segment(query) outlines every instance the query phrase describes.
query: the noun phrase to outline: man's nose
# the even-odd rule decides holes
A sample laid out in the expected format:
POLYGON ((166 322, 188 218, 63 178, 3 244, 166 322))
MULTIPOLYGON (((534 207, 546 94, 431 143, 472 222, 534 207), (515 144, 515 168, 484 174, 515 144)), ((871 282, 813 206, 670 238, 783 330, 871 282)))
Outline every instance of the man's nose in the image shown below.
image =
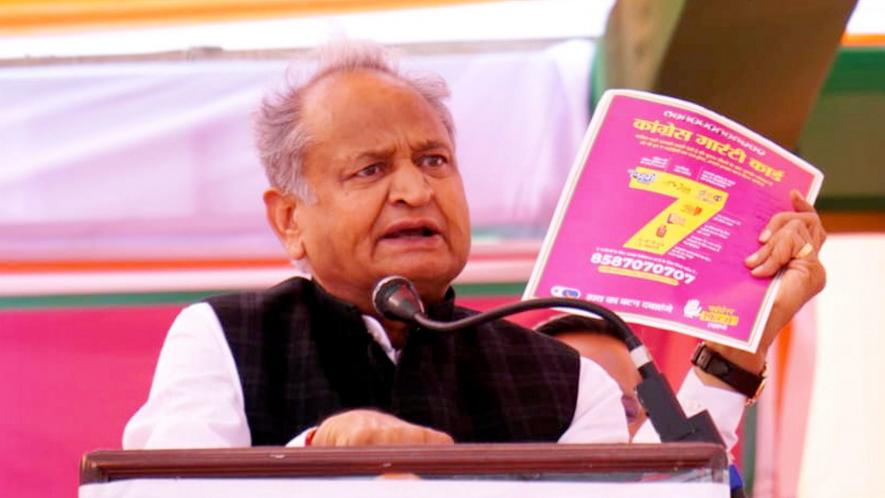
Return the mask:
POLYGON ((414 164, 411 160, 406 161, 404 160, 397 165, 391 178, 390 193, 390 201, 393 203, 403 203, 412 206, 419 206, 429 203, 433 196, 433 189, 424 173, 419 166, 414 164))

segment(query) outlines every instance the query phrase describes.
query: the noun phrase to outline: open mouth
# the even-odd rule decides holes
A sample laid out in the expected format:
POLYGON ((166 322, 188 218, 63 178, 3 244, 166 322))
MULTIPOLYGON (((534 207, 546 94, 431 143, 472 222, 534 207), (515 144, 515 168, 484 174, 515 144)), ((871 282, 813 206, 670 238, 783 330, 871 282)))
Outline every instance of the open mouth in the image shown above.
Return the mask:
POLYGON ((429 237, 439 234, 434 230, 427 227, 421 227, 417 228, 414 228, 398 230, 388 233, 383 236, 384 239, 418 238, 421 237, 429 237))
POLYGON ((415 240, 428 239, 441 234, 440 231, 434 223, 425 221, 409 221, 396 223, 388 228, 382 236, 382 240, 415 240))

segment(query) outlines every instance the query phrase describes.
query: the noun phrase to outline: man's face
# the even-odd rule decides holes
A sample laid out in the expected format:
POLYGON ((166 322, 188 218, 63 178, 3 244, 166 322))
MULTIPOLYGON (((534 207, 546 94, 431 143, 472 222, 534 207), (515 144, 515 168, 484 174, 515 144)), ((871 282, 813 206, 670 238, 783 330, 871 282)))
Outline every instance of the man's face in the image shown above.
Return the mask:
POLYGON ((312 139, 305 158, 304 175, 315 197, 315 203, 300 203, 294 214, 300 243, 318 282, 335 295, 360 305, 369 298, 372 286, 382 277, 394 274, 405 276, 413 281, 424 299, 439 299, 466 263, 470 242, 469 216, 461 178, 455 161, 453 144, 444 125, 427 101, 404 83, 374 72, 359 71, 329 76, 307 91, 304 106, 305 123, 312 139))
POLYGON ((624 404, 631 440, 646 419, 647 415, 639 402, 635 392, 641 378, 634 364, 624 343, 611 337, 584 331, 576 331, 557 334, 556 338, 576 349, 580 355, 597 363, 618 383, 624 396, 622 400, 624 404))

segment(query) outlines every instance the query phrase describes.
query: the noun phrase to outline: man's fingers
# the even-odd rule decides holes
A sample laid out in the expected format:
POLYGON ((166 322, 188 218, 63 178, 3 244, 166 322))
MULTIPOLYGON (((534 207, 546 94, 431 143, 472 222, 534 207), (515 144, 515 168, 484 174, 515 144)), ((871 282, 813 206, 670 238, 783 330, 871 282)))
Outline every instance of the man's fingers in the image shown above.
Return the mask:
POLYGON ((767 242, 755 252, 746 258, 745 261, 746 266, 752 269, 758 267, 760 264, 768 259, 773 249, 774 245, 770 241, 770 236, 767 242))
POLYGON ((810 231, 803 221, 799 219, 792 219, 770 237, 768 241, 745 261, 746 265, 752 269, 752 275, 759 277, 767 277, 772 276, 792 259, 797 258, 805 258, 816 251, 810 231))
POLYGON ((453 439, 447 434, 424 427, 412 424, 404 423, 403 424, 378 428, 368 428, 362 431, 362 438, 358 443, 350 445, 392 445, 437 444, 454 444, 453 439))
POLYGON ((810 236, 808 240, 813 245, 815 250, 819 250, 825 241, 826 234, 820 219, 813 206, 804 199, 798 191, 794 190, 791 193, 791 199, 795 212, 781 212, 774 215, 760 234, 759 241, 764 244, 769 242, 772 236, 793 220, 799 220, 804 223, 809 232, 810 236))
POLYGON ((794 209, 799 213, 803 213, 806 225, 811 233, 815 251, 820 249, 826 239, 826 233, 820 218, 812 205, 796 190, 791 190, 791 198, 794 209))
POLYGON ((313 437, 312 446, 351 446, 374 445, 444 444, 454 444, 453 439, 448 434, 404 421, 391 415, 371 410, 353 410, 330 417, 321 423, 313 437))
POLYGON ((424 429, 424 443, 427 444, 441 445, 446 444, 454 444, 453 438, 449 435, 443 432, 438 431, 431 429, 424 429))
POLYGON ((806 242, 795 255, 794 258, 799 259, 804 258, 808 256, 814 252, 814 248, 810 242, 806 242))
POLYGON ((791 200, 794 208, 796 212, 814 213, 816 212, 813 206, 802 196, 800 192, 794 189, 790 191, 791 200))
POLYGON ((773 215, 766 227, 761 233, 758 240, 763 243, 767 243, 773 234, 780 230, 789 223, 794 220, 799 220, 811 230, 813 227, 818 226, 822 229, 819 217, 814 213, 781 212, 773 215))
POLYGON ((796 212, 781 212, 773 216, 766 227, 759 236, 759 240, 763 245, 745 260, 745 264, 752 269, 752 275, 759 277, 768 277, 773 275, 792 259, 799 259, 806 258, 820 250, 826 239, 826 233, 819 217, 811 204, 806 201, 798 191, 794 190, 790 192, 792 204, 796 212))

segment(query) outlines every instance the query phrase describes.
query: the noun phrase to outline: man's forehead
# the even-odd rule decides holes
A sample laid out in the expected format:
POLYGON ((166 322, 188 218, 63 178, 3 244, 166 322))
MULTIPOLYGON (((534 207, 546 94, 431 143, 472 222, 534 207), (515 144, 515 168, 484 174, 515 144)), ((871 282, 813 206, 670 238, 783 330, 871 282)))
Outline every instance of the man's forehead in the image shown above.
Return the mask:
POLYGON ((324 87, 329 88, 342 83, 347 85, 360 84, 366 84, 383 85, 407 87, 408 85, 404 80, 397 76, 377 69, 365 68, 354 68, 352 69, 342 69, 327 73, 314 80, 313 86, 317 88, 324 87))
POLYGON ((315 144, 333 140, 336 144, 336 155, 352 156, 383 149, 377 140, 384 129, 398 127, 407 129, 416 137, 411 147, 422 148, 431 145, 451 147, 450 138, 443 122, 427 101, 407 83, 389 75, 375 71, 360 70, 338 73, 327 76, 308 89, 304 99, 304 120, 315 144))
POLYGON ((354 70, 340 71, 326 75, 313 82, 306 88, 303 101, 304 108, 306 112, 339 107, 353 108, 361 104, 366 105, 370 103, 373 98, 395 94, 404 94, 411 93, 420 98, 418 94, 405 82, 393 76, 375 70, 360 69, 354 70))

